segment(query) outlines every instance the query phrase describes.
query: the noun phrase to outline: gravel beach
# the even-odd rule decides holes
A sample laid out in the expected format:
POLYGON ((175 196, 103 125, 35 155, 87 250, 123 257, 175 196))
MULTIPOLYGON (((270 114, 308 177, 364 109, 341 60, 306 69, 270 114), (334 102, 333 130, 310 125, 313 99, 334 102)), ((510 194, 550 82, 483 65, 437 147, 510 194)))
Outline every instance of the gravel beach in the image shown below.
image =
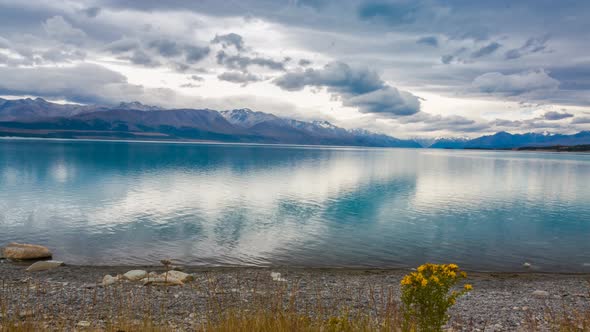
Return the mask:
MULTIPOLYGON (((4 319, 11 316, 43 315, 50 327, 53 320, 73 325, 86 323, 99 327, 113 309, 113 291, 124 295, 119 305, 129 307, 139 319, 145 307, 152 307, 154 315, 165 315, 167 325, 177 330, 189 330, 202 319, 202 313, 208 310, 207 299, 222 297, 225 304, 236 303, 247 306, 254 294, 276 294, 281 290, 296 294, 298 307, 313 312, 319 301, 326 308, 341 308, 345 306, 353 309, 376 308, 375 302, 383 301, 387 291, 399 299, 399 284, 402 277, 410 271, 401 270, 255 268, 199 268, 183 267, 184 272, 192 274, 195 280, 182 286, 172 287, 148 287, 141 284, 125 281, 104 288, 101 283, 104 276, 122 274, 133 269, 162 272, 164 267, 86 266, 62 266, 48 271, 34 272, 25 271, 28 265, 0 261, 1 302, 4 319)), ((474 290, 460 299, 452 309, 450 326, 455 330, 506 331, 527 330, 532 322, 542 330, 547 329, 548 312, 558 312, 564 308, 587 311, 590 307, 588 282, 590 275, 581 274, 499 273, 474 273, 469 273, 468 282, 473 284, 474 290)))

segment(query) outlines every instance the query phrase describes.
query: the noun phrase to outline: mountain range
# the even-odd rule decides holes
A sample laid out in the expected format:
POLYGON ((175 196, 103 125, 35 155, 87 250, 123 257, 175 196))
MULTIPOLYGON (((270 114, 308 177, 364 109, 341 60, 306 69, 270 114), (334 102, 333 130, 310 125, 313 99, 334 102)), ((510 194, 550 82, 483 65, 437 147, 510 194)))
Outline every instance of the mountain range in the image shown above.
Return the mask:
POLYGON ((164 109, 154 106, 145 105, 138 102, 124 103, 115 106, 93 105, 61 104, 49 102, 41 98, 10 100, 0 98, 0 136, 50 137, 63 138, 112 138, 135 139, 180 140, 199 140, 231 142, 330 145, 384 147, 473 149, 511 149, 525 147, 556 146, 568 146, 590 144, 590 130, 571 135, 534 133, 520 134, 513 134, 502 132, 473 139, 459 138, 443 138, 434 140, 402 139, 361 129, 345 129, 334 125, 327 121, 303 121, 280 117, 268 113, 258 112, 246 108, 221 111, 206 109, 164 109))

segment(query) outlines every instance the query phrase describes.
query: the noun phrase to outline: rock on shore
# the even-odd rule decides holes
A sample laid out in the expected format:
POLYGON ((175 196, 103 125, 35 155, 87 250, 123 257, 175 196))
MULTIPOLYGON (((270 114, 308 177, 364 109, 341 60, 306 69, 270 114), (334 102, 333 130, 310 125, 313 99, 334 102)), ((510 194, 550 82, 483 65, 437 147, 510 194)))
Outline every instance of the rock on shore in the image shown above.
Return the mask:
POLYGON ((31 272, 43 271, 53 269, 64 265, 64 262, 60 261, 48 260, 50 261, 39 261, 34 263, 26 269, 26 271, 31 272))
POLYGON ((14 260, 27 260, 44 259, 51 258, 52 254, 50 250, 46 247, 39 245, 27 244, 13 243, 9 243, 6 247, 2 248, 2 256, 7 259, 14 260))

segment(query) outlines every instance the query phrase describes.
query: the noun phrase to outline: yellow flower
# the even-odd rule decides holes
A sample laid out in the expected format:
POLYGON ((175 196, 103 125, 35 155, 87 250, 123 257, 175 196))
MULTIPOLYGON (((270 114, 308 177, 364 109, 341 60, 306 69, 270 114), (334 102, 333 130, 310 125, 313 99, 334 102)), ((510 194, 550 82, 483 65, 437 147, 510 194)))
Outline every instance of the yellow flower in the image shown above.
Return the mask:
POLYGON ((464 287, 465 290, 468 291, 472 290, 473 288, 471 284, 465 284, 464 287))
POLYGON ((454 264, 450 264, 448 265, 449 269, 456 270, 458 269, 458 265, 454 264))
POLYGON ((428 283, 429 282, 425 279, 422 279, 421 283, 422 287, 425 287, 428 283))
POLYGON ((467 273, 463 271, 460 273, 461 277, 466 278, 467 277, 467 273))
POLYGON ((411 276, 407 275, 402 279, 401 284, 404 285, 410 285, 412 283, 411 278, 411 276))
POLYGON ((431 279, 432 281, 438 284, 440 281, 438 277, 436 276, 432 276, 431 279))
POLYGON ((423 272, 427 267, 427 265, 425 264, 420 266, 417 268, 418 273, 419 272, 423 272))

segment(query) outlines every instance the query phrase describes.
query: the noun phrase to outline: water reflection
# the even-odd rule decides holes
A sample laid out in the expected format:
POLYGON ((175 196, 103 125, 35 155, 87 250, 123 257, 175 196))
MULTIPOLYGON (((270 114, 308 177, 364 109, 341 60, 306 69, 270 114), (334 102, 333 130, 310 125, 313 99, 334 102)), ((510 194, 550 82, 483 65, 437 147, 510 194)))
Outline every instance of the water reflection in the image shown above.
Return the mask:
POLYGON ((584 263, 590 262, 590 246, 585 240, 590 230, 590 156, 568 154, 390 149, 320 148, 298 147, 106 142, 1 140, 0 148, 0 243, 13 240, 45 243, 57 249, 57 256, 72 263, 117 264, 152 263, 164 257, 172 257, 191 264, 222 265, 374 266, 383 267, 416 265, 425 261, 454 261, 472 269, 515 270, 525 261, 531 261, 543 270, 585 270, 584 263))

